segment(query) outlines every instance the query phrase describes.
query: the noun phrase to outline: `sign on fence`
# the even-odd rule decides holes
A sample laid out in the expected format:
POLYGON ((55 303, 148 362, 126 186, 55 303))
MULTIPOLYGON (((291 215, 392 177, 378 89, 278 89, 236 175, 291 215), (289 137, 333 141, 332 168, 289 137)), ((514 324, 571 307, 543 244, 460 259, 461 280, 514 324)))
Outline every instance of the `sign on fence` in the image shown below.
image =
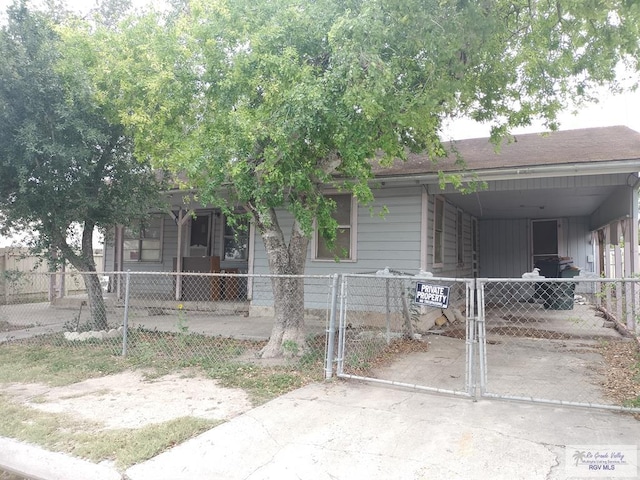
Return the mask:
POLYGON ((414 303, 434 307, 444 308, 444 309, 448 308, 450 287, 446 286, 433 285, 417 282, 414 303))

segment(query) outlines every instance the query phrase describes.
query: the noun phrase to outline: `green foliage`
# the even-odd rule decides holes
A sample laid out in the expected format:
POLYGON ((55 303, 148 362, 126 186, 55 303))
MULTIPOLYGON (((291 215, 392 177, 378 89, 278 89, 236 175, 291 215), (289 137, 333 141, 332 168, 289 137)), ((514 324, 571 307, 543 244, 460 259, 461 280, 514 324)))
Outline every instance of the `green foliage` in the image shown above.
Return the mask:
POLYGON ((0 216, 3 232, 13 229, 37 232, 33 246, 38 250, 53 253, 60 250, 62 259, 67 260, 82 271, 94 271, 91 238, 95 228, 105 229, 117 223, 130 223, 131 219, 146 212, 150 204, 157 201, 158 183, 148 163, 138 162, 133 156, 133 141, 125 135, 123 126, 112 118, 108 99, 113 92, 105 92, 91 71, 100 62, 90 36, 76 27, 73 19, 62 14, 54 15, 28 9, 25 2, 17 2, 7 10, 7 23, 0 29, 0 54, 3 59, 0 65, 0 166, 0 216), (72 238, 75 225, 81 225, 83 245, 74 244, 72 238))
MULTIPOLYGON (((614 83, 616 67, 623 61, 633 73, 639 69, 640 4, 627 0, 592 1, 572 0, 545 1, 513 0, 185 0, 172 3, 176 8, 162 13, 152 11, 120 22, 76 28, 70 37, 88 42, 90 54, 79 49, 77 59, 87 58, 95 99, 112 121, 124 124, 134 136, 136 154, 158 167, 180 173, 181 185, 197 189, 199 201, 220 207, 226 215, 236 214, 239 205, 249 212, 263 238, 273 274, 303 274, 309 239, 315 225, 331 246, 337 226, 332 214, 337 205, 323 197, 328 189, 352 193, 362 205, 374 199, 370 185, 379 166, 388 166, 412 152, 422 152, 434 163, 446 153, 440 138, 442 122, 465 114, 480 122, 491 122, 495 145, 514 127, 527 125, 540 116, 552 130, 557 127, 556 116, 569 100, 578 103, 591 99, 595 86, 614 83), (288 237, 282 232, 277 212, 286 209, 295 219, 288 237)), ((442 177, 464 192, 483 187, 476 178, 442 177)), ((275 304, 287 301, 275 294, 275 304)))
MULTIPOLYGON (((439 136, 443 119, 464 115, 494 123, 495 139, 541 115, 551 129, 556 127, 556 115, 568 100, 589 100, 593 86, 614 80, 616 64, 622 60, 637 70, 640 7, 634 2, 538 2, 495 0, 480 2, 428 0, 322 0, 318 1, 192 0, 187 8, 177 9, 164 16, 154 12, 121 25, 117 35, 105 30, 98 34, 104 39, 104 81, 118 86, 120 120, 134 129, 139 153, 151 157, 156 165, 187 173, 188 183, 199 188, 201 199, 232 210, 237 203, 248 207, 262 230, 275 226, 270 211, 281 206, 293 213, 303 231, 309 235, 314 221, 331 237, 331 203, 322 200, 325 185, 353 192, 363 204, 371 201, 372 158, 386 165, 410 152, 426 152, 433 161, 444 153, 439 136)), ((473 182, 455 185, 464 190, 481 186, 473 182)))

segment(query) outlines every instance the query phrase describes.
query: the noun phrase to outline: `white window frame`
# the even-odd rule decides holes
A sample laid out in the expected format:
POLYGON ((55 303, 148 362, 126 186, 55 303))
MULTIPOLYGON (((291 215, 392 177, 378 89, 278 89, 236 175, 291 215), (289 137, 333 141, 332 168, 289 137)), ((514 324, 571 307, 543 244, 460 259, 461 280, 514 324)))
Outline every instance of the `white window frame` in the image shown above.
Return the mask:
MULTIPOLYGON (((324 194, 328 197, 349 196, 351 201, 350 206, 350 225, 339 224, 337 229, 349 229, 349 242, 350 240, 349 256, 345 258, 341 257, 338 257, 340 262, 357 262, 357 223, 358 207, 356 198, 353 195, 346 193, 331 192, 324 194)), ((319 262, 336 262, 336 257, 327 258, 323 257, 318 257, 318 247, 323 240, 319 234, 317 226, 314 229, 312 241, 312 260, 319 262)))
POLYGON ((442 267, 444 264, 444 247, 446 211, 446 203, 443 196, 434 196, 433 244, 433 248, 432 255, 434 267, 442 267), (440 220, 441 228, 439 232, 437 228, 438 222, 438 214, 440 213, 440 220), (441 258, 437 258, 437 248, 439 242, 439 249, 441 258), (438 212, 438 203, 441 203, 442 207, 440 212, 438 212))
POLYGON ((137 236, 128 235, 128 229, 125 228, 123 232, 123 263, 162 263, 163 251, 163 244, 164 226, 165 214, 150 214, 149 217, 157 217, 159 220, 159 234, 158 238, 145 238, 144 232, 150 228, 139 226, 139 230, 137 236), (157 258, 149 259, 144 259, 145 243, 150 241, 158 242, 158 248, 152 250, 158 250, 158 254, 157 258), (137 241, 138 245, 137 251, 139 257, 135 259, 127 258, 126 251, 132 251, 132 249, 125 249, 124 244, 128 241, 133 242, 137 241))
POLYGON ((237 229, 233 226, 228 224, 228 220, 225 215, 222 230, 222 250, 221 261, 230 262, 240 262, 247 263, 249 257, 250 222, 248 218, 246 221, 246 229, 244 230, 237 229), (241 239, 241 238, 246 240, 246 246, 243 258, 226 258, 226 245, 228 240, 235 240, 236 238, 241 239), (227 234, 227 226, 233 229, 234 233, 230 234, 227 234))

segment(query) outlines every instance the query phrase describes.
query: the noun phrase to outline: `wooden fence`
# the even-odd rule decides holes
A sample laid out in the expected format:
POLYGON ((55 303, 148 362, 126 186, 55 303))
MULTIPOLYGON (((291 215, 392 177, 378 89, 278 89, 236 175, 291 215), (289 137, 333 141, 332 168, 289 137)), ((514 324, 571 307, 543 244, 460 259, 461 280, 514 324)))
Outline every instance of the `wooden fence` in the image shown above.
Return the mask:
MULTIPOLYGON (((53 293, 56 296, 64 296, 75 293, 76 289, 84 290, 84 285, 78 286, 71 282, 64 283, 64 292, 54 292, 54 284, 58 285, 60 282, 46 281, 47 276, 40 274, 50 272, 48 263, 40 257, 31 254, 27 248, 19 247, 0 248, 0 303, 6 303, 38 301, 48 301, 53 293)), ((98 271, 103 271, 103 251, 98 251, 93 257, 98 271)), ((65 270, 69 271, 76 270, 69 266, 65 266, 65 270)))

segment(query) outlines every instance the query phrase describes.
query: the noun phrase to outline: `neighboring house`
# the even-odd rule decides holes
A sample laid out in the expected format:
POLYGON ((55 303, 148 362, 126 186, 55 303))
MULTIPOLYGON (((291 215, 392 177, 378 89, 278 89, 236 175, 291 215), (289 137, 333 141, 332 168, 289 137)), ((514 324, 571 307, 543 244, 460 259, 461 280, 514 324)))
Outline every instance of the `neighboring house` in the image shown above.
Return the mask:
MULTIPOLYGON (((347 258, 337 263, 323 247, 323 242, 313 237, 308 255, 306 273, 311 275, 350 272, 374 272, 386 267, 409 273, 428 271, 440 277, 520 278, 524 272, 531 271, 538 260, 554 256, 571 258, 582 271, 621 277, 638 272, 638 193, 640 165, 640 134, 626 127, 617 126, 550 133, 517 135, 512 143, 504 143, 497 154, 487 138, 456 141, 453 145, 466 161, 463 172, 452 155, 435 164, 422 155, 413 155, 405 162, 396 162, 391 168, 376 168, 373 215, 369 206, 358 206, 348 195, 334 194, 338 205, 339 243, 348 253, 347 258), (475 179, 486 182, 486 189, 465 195, 450 186, 440 189, 439 172, 461 173, 464 179, 475 179), (605 246, 617 243, 622 240, 628 252, 623 270, 605 272, 605 246), (374 213, 384 208, 389 211, 383 217, 374 213)), ((115 241, 105 248, 105 270, 156 271, 160 272, 181 271, 221 271, 260 274, 269 273, 266 254, 259 235, 252 229, 238 236, 219 211, 192 204, 180 205, 180 192, 173 192, 174 207, 171 213, 154 214, 144 230, 135 233, 121 228, 116 231, 115 241)), ((154 283, 153 291, 183 295, 188 292, 174 292, 175 285, 154 283)), ((286 233, 290 227, 290 218, 282 217, 281 226, 286 233)))

